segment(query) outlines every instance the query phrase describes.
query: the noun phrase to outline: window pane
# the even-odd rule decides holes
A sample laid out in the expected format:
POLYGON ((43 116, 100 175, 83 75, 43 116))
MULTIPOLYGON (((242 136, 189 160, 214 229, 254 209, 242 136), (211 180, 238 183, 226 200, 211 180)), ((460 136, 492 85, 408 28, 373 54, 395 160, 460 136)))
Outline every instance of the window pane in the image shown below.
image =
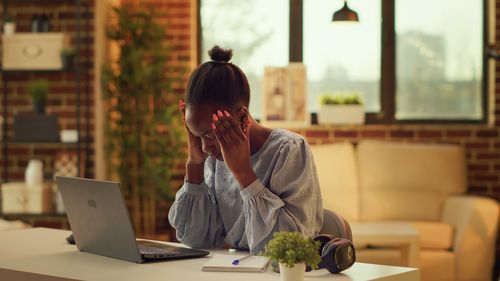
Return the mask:
POLYGON ((396 100, 397 104, 396 113, 396 119, 480 119, 482 115, 482 81, 483 57, 482 53, 483 45, 483 1, 475 0, 445 0, 441 1, 427 0, 414 1, 410 0, 396 1, 396 69, 397 85, 396 100))
POLYGON ((209 60, 208 51, 215 44, 233 49, 233 62, 239 66, 246 74, 250 84, 251 94, 250 111, 254 117, 259 118, 261 111, 261 99, 263 71, 265 66, 284 66, 288 64, 288 47, 289 38, 288 34, 289 14, 289 0, 208 0, 203 0, 201 4, 202 44, 202 62, 209 60))
POLYGON ((343 1, 319 0, 304 1, 304 62, 307 67, 307 74, 309 82, 309 110, 317 111, 319 104, 319 96, 325 93, 341 94, 346 93, 360 93, 368 112, 378 112, 380 108, 381 18, 381 0, 352 0, 348 2, 349 7, 358 13, 360 23, 335 23, 331 21, 333 13, 343 7, 343 1))

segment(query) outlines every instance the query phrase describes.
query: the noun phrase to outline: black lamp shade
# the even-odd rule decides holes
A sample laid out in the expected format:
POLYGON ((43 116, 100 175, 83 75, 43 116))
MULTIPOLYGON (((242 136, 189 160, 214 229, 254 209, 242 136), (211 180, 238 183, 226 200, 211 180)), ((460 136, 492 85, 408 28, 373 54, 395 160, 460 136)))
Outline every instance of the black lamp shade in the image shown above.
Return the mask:
POLYGON ((339 10, 335 12, 334 13, 332 19, 333 22, 341 21, 358 22, 359 20, 357 13, 349 8, 346 1, 345 1, 343 7, 339 10))

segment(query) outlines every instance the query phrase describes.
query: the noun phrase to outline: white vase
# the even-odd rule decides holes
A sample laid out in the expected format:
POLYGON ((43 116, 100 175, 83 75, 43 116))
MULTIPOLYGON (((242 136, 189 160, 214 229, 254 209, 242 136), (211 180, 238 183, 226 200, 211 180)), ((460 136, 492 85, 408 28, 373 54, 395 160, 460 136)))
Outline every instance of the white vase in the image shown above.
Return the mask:
POLYGON ((5 22, 3 26, 4 31, 4 35, 13 35, 15 32, 15 27, 16 27, 15 23, 11 22, 5 22))
POLYGON ((33 159, 29 161, 29 162, 25 172, 25 181, 27 185, 27 186, 31 186, 38 185, 43 183, 43 163, 41 160, 37 159, 33 159))
POLYGON ((280 263, 279 262, 280 277, 281 281, 303 281, 304 279, 304 275, 306 268, 305 263, 296 263, 295 262, 294 267, 290 268, 285 265, 286 264, 280 263))

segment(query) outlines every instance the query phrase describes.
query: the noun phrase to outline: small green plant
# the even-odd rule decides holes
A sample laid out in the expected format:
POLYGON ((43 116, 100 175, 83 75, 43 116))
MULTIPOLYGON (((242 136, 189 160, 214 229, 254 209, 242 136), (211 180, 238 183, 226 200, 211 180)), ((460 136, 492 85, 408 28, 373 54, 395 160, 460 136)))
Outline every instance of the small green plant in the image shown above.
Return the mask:
POLYGON ((287 267, 292 268, 295 263, 305 262, 306 265, 316 270, 321 259, 319 253, 320 242, 312 239, 304 237, 300 232, 275 232, 273 238, 273 239, 269 241, 265 248, 263 255, 269 257, 274 262, 286 264, 287 267))
POLYGON ((46 98, 48 92, 49 86, 48 80, 44 79, 37 79, 39 80, 30 81, 27 85, 27 91, 30 95, 35 103, 37 103, 44 102, 46 98))
POLYGON ((76 54, 76 50, 72 47, 63 47, 60 52, 62 54, 60 55, 67 56, 71 56, 76 54))
POLYGON ((14 20, 12 16, 10 15, 6 15, 4 19, 4 23, 10 23, 14 22, 14 20))
POLYGON ((320 98, 320 104, 323 105, 358 105, 363 104, 363 103, 359 95, 360 94, 355 93, 353 94, 332 95, 328 94, 322 95, 320 98))

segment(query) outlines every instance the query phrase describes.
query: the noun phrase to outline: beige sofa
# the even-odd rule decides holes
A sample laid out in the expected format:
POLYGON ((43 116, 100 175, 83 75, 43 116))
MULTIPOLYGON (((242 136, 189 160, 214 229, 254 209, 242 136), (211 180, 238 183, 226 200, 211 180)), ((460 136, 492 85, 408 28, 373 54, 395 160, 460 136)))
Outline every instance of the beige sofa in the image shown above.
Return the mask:
MULTIPOLYGON (((355 146, 350 143, 338 143, 312 146, 322 192, 324 208, 333 210, 343 216, 350 222, 406 222, 412 224, 420 235, 420 264, 422 281, 437 280, 468 280, 472 281, 491 280, 495 249, 499 211, 497 202, 491 199, 465 195, 467 183, 465 157, 462 147, 456 145, 414 144, 383 141, 366 140, 360 142, 355 146)), ((395 265, 400 265, 400 253, 397 249, 368 247, 370 245, 357 245, 357 261, 395 265)))

